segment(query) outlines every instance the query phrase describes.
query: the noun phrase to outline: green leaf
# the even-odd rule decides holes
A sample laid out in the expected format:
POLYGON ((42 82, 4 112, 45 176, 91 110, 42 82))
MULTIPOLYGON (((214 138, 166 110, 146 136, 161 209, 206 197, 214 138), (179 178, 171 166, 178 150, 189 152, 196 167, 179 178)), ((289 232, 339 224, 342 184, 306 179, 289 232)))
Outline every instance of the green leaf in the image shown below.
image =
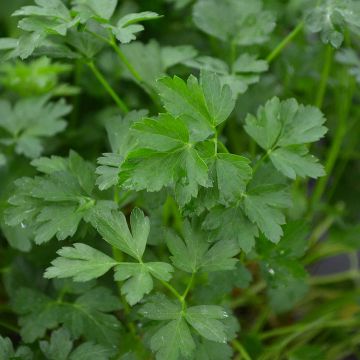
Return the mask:
POLYGON ((199 229, 193 229, 189 223, 185 221, 184 226, 184 236, 182 240, 179 236, 172 232, 168 232, 166 241, 169 249, 172 255, 171 259, 175 267, 189 273, 195 273, 199 271, 209 272, 223 270, 233 270, 238 260, 233 258, 239 251, 237 244, 229 239, 211 244, 208 240, 206 234, 199 229))
POLYGON ((323 125, 325 119, 322 113, 315 107, 299 105, 295 99, 281 101, 275 97, 258 110, 257 116, 247 115, 246 121, 245 130, 267 153, 275 167, 286 176, 293 179, 297 176, 303 177, 308 176, 316 178, 325 174, 323 167, 319 164, 317 159, 309 154, 309 150, 305 145, 318 140, 323 137, 327 130, 323 125))
POLYGON ((40 244, 48 241, 55 236, 60 240, 73 236, 82 220, 88 221, 91 214, 96 210, 106 207, 115 208, 113 202, 97 200, 92 192, 94 188, 95 179, 93 167, 74 152, 70 152, 69 159, 61 159, 57 157, 37 159, 33 164, 46 174, 33 178, 22 178, 15 181, 16 189, 15 193, 9 200, 10 206, 6 211, 6 221, 8 225, 14 226, 19 225, 28 226, 34 231, 36 243, 40 244))
POLYGON ((215 73, 211 73, 207 71, 201 71, 200 84, 195 77, 191 75, 186 82, 177 77, 171 78, 167 77, 159 80, 160 94, 167 111, 175 117, 183 115, 189 126, 191 135, 198 140, 203 140, 213 133, 215 127, 225 121, 231 113, 235 105, 230 88, 226 85, 221 85, 219 77, 215 73))
POLYGON ((248 191, 244 200, 244 209, 246 214, 253 223, 256 223, 259 228, 269 240, 275 243, 279 241, 283 233, 281 225, 285 224, 285 216, 281 210, 291 206, 291 198, 286 186, 280 184, 276 185, 268 185, 258 186, 248 191))
POLYGON ((43 150, 43 143, 44 139, 52 136, 64 130, 66 126, 66 122, 62 118, 70 112, 71 106, 67 105, 63 99, 56 102, 49 102, 49 96, 41 96, 43 97, 21 99, 12 106, 8 100, 0 100, 0 127, 5 131, 0 136, 0 144, 7 146, 14 146, 17 154, 22 154, 27 157, 32 158, 39 157, 43 150))
POLYGON ((112 17, 118 2, 118 0, 105 0, 101 1, 93 0, 74 0, 73 2, 75 6, 72 8, 77 11, 83 22, 87 21, 90 18, 94 16, 99 17, 103 19, 108 20, 112 17))
POLYGON ((94 211, 91 220, 94 226, 100 234, 109 244, 126 253, 136 259, 141 261, 145 248, 150 229, 150 225, 149 220, 140 209, 136 208, 132 211, 130 221, 132 234, 130 231, 125 217, 123 213, 119 211, 111 211, 111 209, 103 208, 94 211))
POLYGON ((191 356, 195 349, 195 343, 191 335, 190 330, 185 320, 184 321, 181 317, 171 321, 162 327, 152 336, 150 345, 152 350, 156 353, 156 360, 177 360, 181 356, 188 358, 191 356))
POLYGON ((0 358, 3 360, 33 360, 33 354, 30 348, 25 346, 20 346, 15 350, 12 343, 10 339, 8 338, 2 337, 0 334, 0 358))
POLYGON ((308 242, 307 243, 308 230, 307 226, 301 221, 287 223, 284 227, 284 235, 281 240, 277 245, 272 244, 260 238, 257 244, 257 250, 263 259, 261 263, 261 267, 263 275, 268 284, 268 294, 272 308, 278 313, 290 310, 308 291, 307 277, 307 273, 304 267, 298 259, 303 256, 307 248, 308 242))
POLYGON ((190 324, 200 335, 209 340, 220 342, 226 342, 227 336, 225 324, 221 320, 227 319, 228 315, 221 306, 202 305, 190 307, 184 310, 179 302, 175 302, 168 300, 164 295, 160 294, 149 298, 146 304, 140 309, 140 313, 148 319, 162 321, 171 321, 161 327, 151 338, 151 347, 153 351, 157 352, 157 358, 162 359, 178 359, 180 355, 187 357, 191 356, 195 349, 195 343, 191 335, 190 330, 186 322, 190 324))
POLYGON ((31 165, 35 167, 39 172, 46 174, 51 174, 57 172, 67 171, 68 169, 68 164, 66 159, 62 157, 56 156, 52 155, 54 156, 48 157, 43 157, 32 160, 31 165))
POLYGON ((107 347, 97 344, 91 342, 87 342, 78 346, 71 354, 69 358, 69 360, 109 360, 114 355, 112 350, 107 347))
POLYGON ((148 298, 146 304, 142 306, 139 312, 145 317, 152 320, 174 320, 178 318, 181 311, 181 303, 169 300, 165 295, 161 294, 157 294, 148 298))
POLYGON ((112 153, 104 153, 102 157, 98 158, 98 164, 100 165, 96 170, 96 172, 99 176, 95 182, 99 186, 100 190, 105 190, 118 183, 118 175, 120 167, 128 153, 135 145, 137 141, 130 130, 132 124, 138 121, 147 114, 147 110, 141 110, 139 111, 130 111, 123 119, 119 116, 113 117, 106 121, 106 129, 112 153))
POLYGON ((16 47, 18 43, 18 39, 12 38, 8 38, 2 37, 4 38, 0 38, 0 51, 4 50, 8 50, 12 49, 16 47))
POLYGON ((192 295, 194 300, 198 303, 210 302, 213 303, 219 303, 231 293, 233 289, 246 289, 250 284, 252 280, 252 276, 248 269, 241 265, 238 261, 236 268, 230 271, 221 271, 209 273, 208 277, 207 282, 201 285, 196 287, 192 295))
POLYGON ((47 359, 52 360, 67 360, 70 353, 73 347, 73 342, 68 331, 64 327, 52 332, 51 336, 50 341, 40 341, 40 348, 43 353, 47 359))
POLYGON ((256 56, 244 53, 235 61, 231 69, 229 67, 227 63, 217 58, 206 56, 201 56, 194 59, 186 60, 185 64, 190 67, 200 70, 206 70, 218 74, 220 80, 223 85, 227 85, 231 88, 234 99, 240 94, 245 93, 250 85, 256 83, 260 80, 259 74, 268 70, 268 63, 264 60, 258 60, 256 56))
POLYGON ((145 189, 150 192, 158 191, 165 187, 176 185, 175 191, 177 199, 182 206, 192 198, 197 196, 199 186, 209 186, 207 166, 205 161, 200 154, 201 149, 194 144, 190 143, 188 130, 184 121, 182 118, 175 118, 167 114, 162 114, 156 119, 145 119, 141 122, 135 123, 134 128, 139 134, 140 143, 139 148, 131 152, 121 167, 119 177, 119 182, 122 187, 129 190, 135 190, 139 191, 145 189), (153 171, 154 167, 163 170, 160 174, 153 171))
POLYGON ((52 298, 44 294, 34 290, 26 288, 20 288, 15 294, 12 300, 12 306, 14 310, 19 316, 19 323, 21 327, 21 336, 25 343, 32 343, 37 339, 43 337, 48 329, 54 329, 60 324, 64 324, 74 337, 84 336, 86 339, 107 345, 114 346, 118 346, 120 323, 113 315, 107 313, 120 309, 120 305, 119 301, 108 289, 99 287, 90 290, 78 297, 73 303, 67 302, 52 298))
POLYGON ((252 170, 249 165, 250 161, 244 157, 232 154, 218 154, 216 162, 217 182, 220 196, 220 202, 225 205, 237 201, 243 197, 247 184, 252 176, 252 170))
POLYGON ((118 264, 115 260, 99 251, 85 244, 76 243, 71 247, 64 247, 56 253, 61 256, 51 262, 52 266, 46 269, 44 276, 46 278, 66 278, 71 277, 75 281, 88 281, 99 277, 106 273, 113 267, 118 264))
POLYGON ((348 48, 337 52, 336 56, 336 60, 340 63, 346 65, 350 74, 354 76, 356 79, 357 83, 360 83, 360 59, 358 55, 355 50, 348 48))
POLYGON ((171 265, 159 262, 157 263, 122 263, 115 268, 115 281, 121 281, 128 280, 121 286, 121 291, 130 305, 133 305, 139 302, 145 295, 150 293, 153 288, 153 284, 152 275, 164 281, 170 280, 173 269, 171 265))
POLYGON ((227 313, 224 311, 222 307, 213 305, 202 305, 198 306, 194 306, 187 309, 185 317, 188 323, 203 337, 209 340, 222 343, 226 343, 227 337, 224 324, 220 320, 224 319, 228 317, 227 313))
MULTIPOLYGON (((193 47, 187 45, 179 46, 167 46, 161 47, 155 40, 151 40, 146 44, 139 42, 134 42, 122 46, 122 50, 127 58, 146 85, 156 89, 156 80, 164 76, 167 70, 172 67, 196 56, 197 52, 193 47)), ((124 77, 137 81, 131 73, 124 66, 124 77)))
POLYGON ((79 17, 72 18, 71 13, 62 0, 35 0, 36 6, 31 5, 23 7, 13 13, 13 16, 18 16, 25 17, 18 22, 18 27, 29 33, 20 37, 17 48, 11 53, 15 56, 19 56, 24 59, 30 56, 36 48, 43 44, 45 38, 50 34, 56 34, 62 36, 66 36, 68 30, 76 25, 80 19, 79 17))
POLYGON ((216 343, 208 340, 204 340, 199 344, 197 344, 195 356, 195 360, 217 360, 221 358, 223 360, 231 360, 233 357, 233 352, 232 348, 228 344, 216 343))
POLYGON ((214 241, 223 240, 228 241, 228 240, 237 242, 240 248, 247 253, 251 251, 255 244, 255 239, 258 235, 258 228, 245 217, 240 207, 226 208, 218 206, 211 210, 206 217, 202 225, 204 229, 211 232, 211 237, 214 241))
POLYGON ((256 0, 249 2, 245 0, 225 0, 221 2, 214 0, 198 0, 193 9, 193 19, 197 27, 206 33, 223 41, 240 45, 247 45, 260 44, 266 41, 269 35, 275 27, 275 20, 273 15, 269 12, 262 9, 262 0, 256 0))
POLYGON ((342 45, 344 38, 344 33, 346 29, 359 31, 360 27, 360 7, 358 2, 353 0, 329 0, 324 3, 319 3, 316 7, 309 10, 305 19, 307 27, 312 33, 320 33, 322 42, 331 44, 334 48, 338 48, 342 45))
POLYGON ((110 29, 114 35, 121 43, 125 44, 137 39, 136 38, 136 34, 144 30, 143 25, 137 23, 140 22, 157 19, 161 17, 161 16, 154 12, 146 11, 147 12, 133 13, 124 16, 117 22, 116 26, 105 24, 104 26, 110 29))

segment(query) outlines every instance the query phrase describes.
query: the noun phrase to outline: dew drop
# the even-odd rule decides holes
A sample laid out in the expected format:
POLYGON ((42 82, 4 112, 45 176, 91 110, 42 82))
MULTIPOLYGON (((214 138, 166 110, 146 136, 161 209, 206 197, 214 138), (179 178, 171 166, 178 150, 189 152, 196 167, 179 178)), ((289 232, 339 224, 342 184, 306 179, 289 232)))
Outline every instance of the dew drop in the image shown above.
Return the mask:
POLYGON ((223 311, 222 315, 223 315, 224 318, 228 318, 230 316, 226 313, 228 312, 223 311))
POLYGON ((24 228, 25 230, 26 226, 22 221, 20 225, 23 230, 24 228))
POLYGON ((271 267, 268 271, 270 275, 273 275, 271 276, 275 275, 275 272, 271 267))

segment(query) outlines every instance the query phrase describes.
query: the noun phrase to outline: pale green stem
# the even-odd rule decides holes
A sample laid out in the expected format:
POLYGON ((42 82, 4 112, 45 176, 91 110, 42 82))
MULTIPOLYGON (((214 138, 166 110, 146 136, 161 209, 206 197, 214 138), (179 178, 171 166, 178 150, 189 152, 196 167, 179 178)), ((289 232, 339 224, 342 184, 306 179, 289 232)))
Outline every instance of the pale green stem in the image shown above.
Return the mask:
POLYGON ((315 104, 320 110, 323 106, 323 104, 329 77, 333 58, 334 51, 331 45, 327 45, 325 55, 325 60, 323 66, 320 83, 319 82, 319 87, 317 93, 315 103, 315 104))
POLYGON ((244 347, 238 340, 234 339, 232 342, 232 344, 233 348, 237 350, 241 356, 240 359, 247 360, 252 360, 252 359, 244 347))
POLYGON ((269 63, 271 63, 283 50, 302 30, 304 26, 304 22, 302 21, 289 33, 267 57, 266 60, 269 63))
POLYGON ((119 108, 123 113, 128 113, 129 111, 128 107, 127 106, 119 97, 112 88, 108 82, 95 65, 92 61, 87 63, 87 64, 94 74, 98 81, 102 84, 104 88, 112 98, 119 108))

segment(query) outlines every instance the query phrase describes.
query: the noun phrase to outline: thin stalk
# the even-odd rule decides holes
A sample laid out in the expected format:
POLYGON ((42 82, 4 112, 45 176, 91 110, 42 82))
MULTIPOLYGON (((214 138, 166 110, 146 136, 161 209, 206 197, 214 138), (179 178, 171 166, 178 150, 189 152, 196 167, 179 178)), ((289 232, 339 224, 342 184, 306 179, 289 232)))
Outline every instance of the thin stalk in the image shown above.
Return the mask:
POLYGON ((273 49, 271 53, 267 56, 266 61, 270 64, 283 50, 302 30, 304 26, 304 21, 301 21, 278 45, 278 46, 273 49))
POLYGON ((158 107, 160 109, 162 109, 161 102, 158 96, 152 88, 151 88, 146 84, 141 76, 132 65, 120 48, 117 44, 113 38, 110 42, 109 40, 108 43, 114 50, 117 54, 120 59, 127 68, 137 82, 142 85, 142 86, 153 101, 158 107))
POLYGON ((185 300, 193 284, 195 276, 195 275, 194 271, 191 276, 190 280, 182 296, 183 300, 185 300))
POLYGON ((184 304, 184 300, 182 295, 171 285, 165 281, 161 280, 160 281, 164 287, 165 287, 182 303, 180 304, 184 304))
POLYGON ((295 333, 294 336, 299 336, 303 334, 303 332, 316 328, 323 328, 344 327, 353 326, 359 324, 359 320, 354 320, 354 318, 347 319, 333 320, 324 321, 324 318, 320 318, 320 319, 314 322, 310 323, 302 323, 279 328, 262 333, 260 337, 262 340, 283 335, 290 333, 295 333))
POLYGON ((360 274, 358 271, 350 270, 351 271, 347 271, 340 273, 330 275, 316 276, 312 276, 308 281, 309 284, 314 286, 317 285, 326 285, 335 283, 339 282, 360 280, 360 274))
POLYGON ((336 216, 332 214, 328 216, 314 229, 314 230, 310 236, 309 241, 309 247, 311 247, 315 245, 321 238, 330 228, 336 220, 336 216))
MULTIPOLYGON (((82 95, 79 93, 74 96, 73 101, 73 109, 71 115, 71 125, 76 126, 77 121, 79 118, 80 97, 82 95)), ((79 59, 76 62, 74 73, 74 80, 75 86, 79 86, 81 77, 82 63, 79 59)))
POLYGON ((343 101, 341 101, 341 108, 339 114, 339 122, 336 130, 335 135, 326 157, 325 169, 326 175, 318 181, 314 191, 310 205, 310 208, 313 209, 315 204, 321 199, 328 183, 337 160, 339 156, 343 141, 347 131, 347 118, 348 118, 351 106, 354 89, 354 83, 349 77, 349 81, 346 94, 346 99, 343 101))
POLYGON ((271 150, 268 150, 256 163, 253 169, 253 174, 255 174, 255 173, 258 169, 264 162, 269 156, 271 152, 271 150))
POLYGON ((353 272, 358 275, 353 279, 355 287, 358 288, 360 287, 360 281, 359 262, 358 253, 359 252, 355 251, 348 254, 350 264, 350 268, 352 272, 353 272))
POLYGON ((231 308, 236 308, 248 303, 249 301, 255 297, 255 296, 266 288, 266 284, 264 281, 260 281, 251 287, 240 297, 235 299, 231 304, 231 308))
POLYGON ((235 41, 232 41, 230 45, 230 68, 232 73, 233 71, 233 66, 236 60, 237 54, 237 45, 235 41))
POLYGON ((325 55, 325 59, 321 76, 321 78, 318 89, 315 102, 315 106, 321 109, 323 105, 324 100, 330 72, 333 59, 334 50, 332 46, 331 45, 327 45, 325 55))
POLYGON ((107 41, 110 46, 112 47, 119 57, 124 64, 128 69, 129 71, 138 82, 142 83, 144 81, 136 70, 128 60, 125 55, 118 46, 115 41, 107 41))
POLYGON ((14 325, 8 323, 2 320, 0 320, 0 326, 15 333, 19 333, 20 331, 20 329, 19 329, 14 325))
POLYGON ((94 74, 95 76, 102 85, 104 88, 112 98, 119 108, 123 113, 127 113, 130 111, 129 110, 127 106, 119 97, 112 88, 108 82, 95 65, 93 61, 91 61, 87 63, 87 64, 94 74))
POLYGON ((244 347, 238 340, 234 339, 232 342, 232 344, 233 348, 237 350, 241 356, 241 359, 248 360, 252 360, 252 359, 244 347))

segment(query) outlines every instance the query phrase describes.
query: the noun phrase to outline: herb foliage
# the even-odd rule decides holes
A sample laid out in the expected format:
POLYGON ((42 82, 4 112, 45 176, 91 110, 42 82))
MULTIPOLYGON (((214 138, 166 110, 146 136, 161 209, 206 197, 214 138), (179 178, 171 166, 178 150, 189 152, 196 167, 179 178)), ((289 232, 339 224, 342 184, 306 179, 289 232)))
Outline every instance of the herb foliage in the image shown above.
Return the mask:
POLYGON ((233 0, 155 0, 150 2, 106 0, 15 0, 13 5, 0 5, 0 13, 7 14, 0 29, 0 129, 0 271, 3 281, 0 290, 0 359, 97 360, 117 359, 200 360, 234 359, 339 359, 358 352, 359 302, 358 229, 358 153, 358 107, 360 8, 356 0, 289 1, 233 0), (350 259, 350 270, 323 276, 316 275, 316 265, 322 260, 344 253, 350 259))

